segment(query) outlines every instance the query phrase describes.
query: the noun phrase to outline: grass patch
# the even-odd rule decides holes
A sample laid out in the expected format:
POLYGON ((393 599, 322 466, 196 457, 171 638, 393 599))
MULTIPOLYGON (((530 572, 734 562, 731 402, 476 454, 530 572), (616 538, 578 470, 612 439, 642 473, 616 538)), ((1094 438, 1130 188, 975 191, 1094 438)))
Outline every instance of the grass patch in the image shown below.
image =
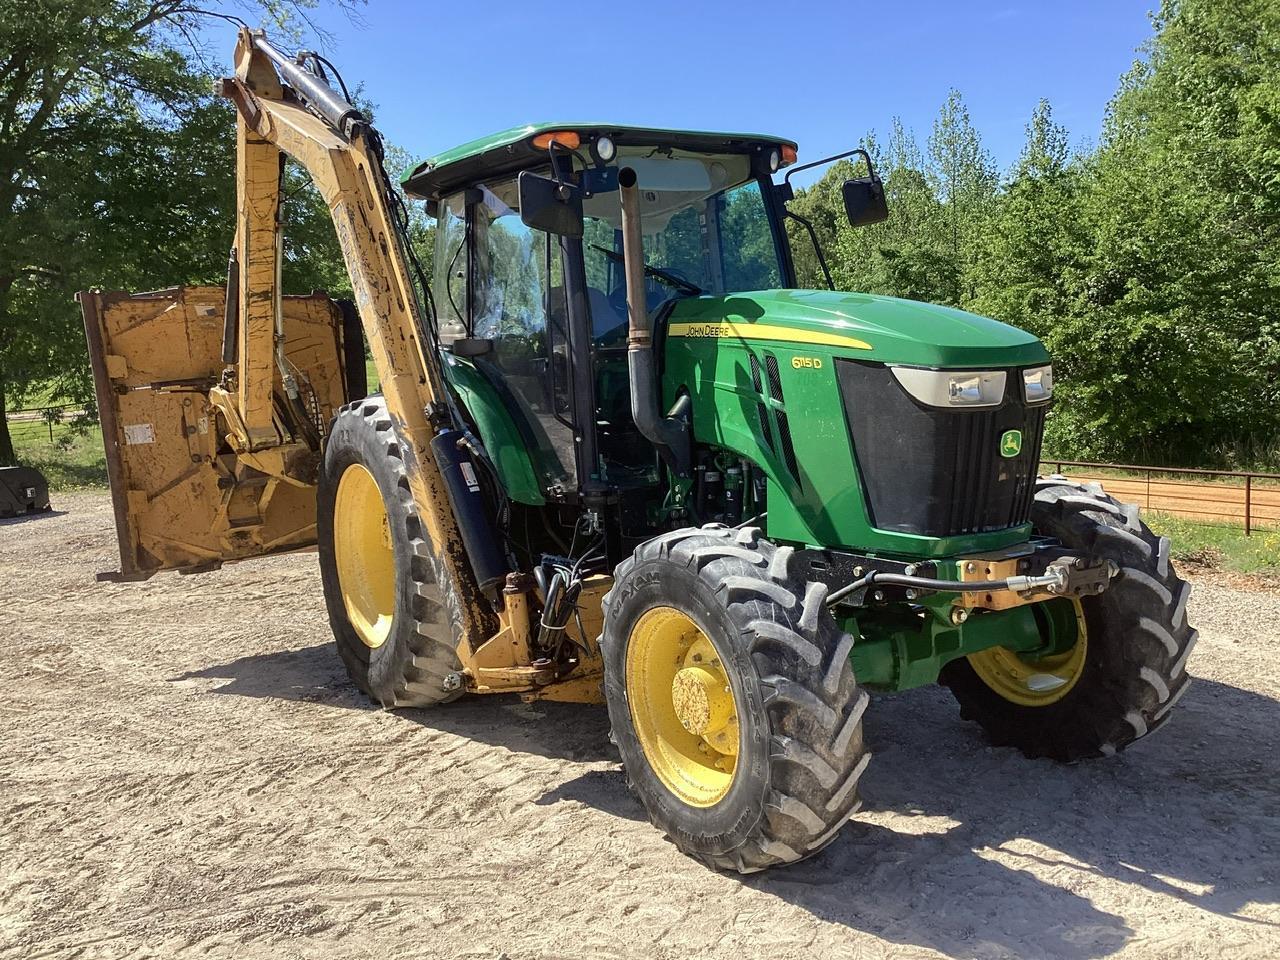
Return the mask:
POLYGON ((1270 528, 1255 531, 1247 538, 1242 527, 1211 525, 1159 512, 1144 513, 1144 519, 1157 534, 1170 537, 1173 558, 1189 565, 1223 569, 1250 574, 1280 574, 1280 529, 1270 528))
POLYGON ((103 487, 107 486, 107 473, 100 427, 94 426, 81 433, 65 428, 54 428, 54 442, 49 441, 47 430, 44 424, 37 424, 35 429, 15 429, 13 437, 18 463, 39 469, 48 480, 51 490, 60 491, 103 487))
POLYGON ((375 363, 372 359, 366 359, 365 363, 366 367, 367 389, 369 394, 377 393, 380 388, 380 381, 375 363))

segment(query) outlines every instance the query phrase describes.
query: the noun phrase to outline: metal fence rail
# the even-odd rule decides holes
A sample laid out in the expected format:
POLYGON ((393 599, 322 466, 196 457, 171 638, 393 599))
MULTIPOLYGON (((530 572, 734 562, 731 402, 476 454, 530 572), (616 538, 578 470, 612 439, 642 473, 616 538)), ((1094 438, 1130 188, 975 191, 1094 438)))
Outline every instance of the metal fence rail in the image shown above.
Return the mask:
POLYGON ((57 434, 72 430, 75 424, 83 421, 90 414, 82 404, 54 404, 48 406, 28 408, 6 411, 5 416, 10 434, 15 443, 46 438, 51 445, 54 441, 57 434))
POLYGON ((1243 525, 1245 536, 1262 527, 1280 527, 1280 474, 1103 463, 1042 458, 1041 467, 1053 466, 1056 472, 1078 480, 1103 482, 1109 492, 1121 499, 1137 503, 1147 510, 1154 510, 1198 521, 1236 526, 1243 525), (1117 471, 1135 476, 1125 477, 1095 471, 1117 471))

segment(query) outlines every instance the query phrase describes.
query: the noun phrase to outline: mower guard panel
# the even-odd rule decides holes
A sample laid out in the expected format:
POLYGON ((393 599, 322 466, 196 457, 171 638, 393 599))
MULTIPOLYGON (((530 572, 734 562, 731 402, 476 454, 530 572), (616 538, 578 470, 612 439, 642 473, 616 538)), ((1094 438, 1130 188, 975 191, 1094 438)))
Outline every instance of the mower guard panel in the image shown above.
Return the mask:
MULTIPOLYGON (((99 574, 99 580, 143 580, 160 571, 202 572, 230 562, 315 545, 315 485, 266 474, 245 465, 229 447, 209 393, 223 375, 222 348, 225 294, 223 287, 179 287, 151 293, 87 292, 78 295, 84 317, 111 490, 120 556, 120 572, 99 574)), ((281 298, 287 359, 299 376, 316 428, 323 434, 336 410, 347 399, 349 377, 344 373, 344 308, 322 294, 281 298)))

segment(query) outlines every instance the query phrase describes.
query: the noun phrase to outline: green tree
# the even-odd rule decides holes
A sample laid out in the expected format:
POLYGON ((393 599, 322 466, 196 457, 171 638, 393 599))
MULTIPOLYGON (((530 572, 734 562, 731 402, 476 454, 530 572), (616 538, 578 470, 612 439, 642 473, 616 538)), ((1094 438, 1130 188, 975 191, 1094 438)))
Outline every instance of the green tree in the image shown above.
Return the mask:
POLYGON ((959 91, 952 89, 941 109, 928 142, 929 154, 928 172, 932 188, 945 216, 945 227, 941 236, 945 261, 950 264, 950 285, 941 299, 948 304, 964 305, 973 297, 973 288, 970 275, 977 258, 977 247, 989 229, 996 207, 998 175, 990 154, 983 146, 959 91))
MULTIPOLYGON (((234 180, 229 109, 213 101, 199 51, 189 41, 204 14, 177 0, 0 0, 0 464, 13 461, 13 446, 2 414, 38 384, 74 401, 90 401, 82 328, 71 294, 88 285, 147 288, 174 283, 216 281, 223 275, 231 238, 234 180)), ((316 0, 268 1, 258 7, 269 21, 288 29, 316 0)))
POLYGON ((1241 0, 1228 4, 1202 0, 1168 0, 1154 21, 1157 31, 1142 60, 1124 80, 1111 108, 1103 143, 1090 162, 1080 215, 1088 231, 1088 249, 1067 310, 1070 335, 1057 341, 1070 360, 1072 388, 1058 427, 1082 452, 1160 461, 1210 462, 1273 446, 1280 423, 1278 399, 1280 288, 1280 153, 1276 148, 1276 104, 1280 97, 1280 7, 1269 0, 1241 0))
POLYGON ((1041 100, 1027 125, 1027 138, 1019 158, 1008 177, 987 228, 977 240, 972 276, 973 294, 969 305, 977 312, 1020 326, 1046 338, 1054 332, 1054 320, 1068 312, 1071 297, 1070 283, 1079 273, 1083 245, 1086 241, 1084 225, 1079 215, 1085 172, 1080 164, 1071 162, 1067 130, 1053 121, 1050 103, 1041 100))

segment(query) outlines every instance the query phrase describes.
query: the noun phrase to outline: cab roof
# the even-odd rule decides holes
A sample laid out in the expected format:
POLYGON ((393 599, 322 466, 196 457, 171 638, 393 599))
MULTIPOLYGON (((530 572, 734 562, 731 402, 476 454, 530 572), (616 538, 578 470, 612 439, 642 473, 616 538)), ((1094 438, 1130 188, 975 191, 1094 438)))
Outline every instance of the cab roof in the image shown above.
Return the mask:
POLYGON ((572 131, 580 134, 584 156, 589 142, 602 135, 608 135, 617 146, 655 144, 699 151, 727 153, 752 153, 769 147, 796 146, 795 142, 785 138, 763 134, 678 130, 599 123, 543 122, 516 127, 465 143, 427 159, 404 173, 402 183, 408 195, 421 198, 436 198, 481 176, 506 174, 526 167, 534 160, 547 157, 547 149, 533 146, 532 139, 542 133, 572 131))

